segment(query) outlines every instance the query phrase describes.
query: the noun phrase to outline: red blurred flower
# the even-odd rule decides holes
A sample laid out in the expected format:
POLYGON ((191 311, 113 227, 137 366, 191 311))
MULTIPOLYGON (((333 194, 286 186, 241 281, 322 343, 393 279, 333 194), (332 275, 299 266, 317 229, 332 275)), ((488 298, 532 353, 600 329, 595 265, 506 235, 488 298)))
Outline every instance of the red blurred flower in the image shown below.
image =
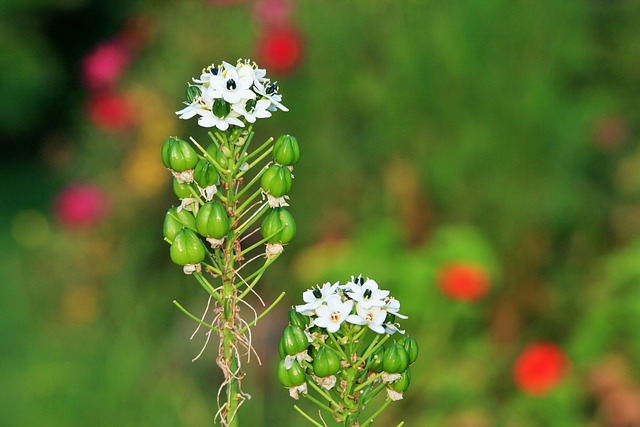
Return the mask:
POLYGON ((459 262, 443 265, 438 273, 437 282, 442 292, 451 298, 464 301, 473 301, 483 297, 489 290, 490 281, 487 272, 481 267, 476 265, 459 262))
POLYGON ((295 70, 302 60, 303 52, 303 41, 301 35, 295 28, 289 27, 282 27, 268 30, 266 32, 258 43, 258 54, 260 66, 279 74, 287 74, 295 70))
POLYGON ((134 109, 130 100, 125 96, 110 92, 100 92, 95 94, 90 98, 88 108, 88 114, 92 122, 104 131, 113 132, 119 132, 127 130, 134 122, 134 109))
POLYGON ((113 86, 117 81, 130 62, 130 56, 128 50, 119 42, 112 41, 100 44, 82 60, 82 66, 83 78, 86 85, 91 89, 95 89, 113 86))
POLYGON ((553 388, 561 379, 569 365, 569 361, 563 350, 553 343, 535 343, 530 345, 520 354, 515 363, 513 373, 516 386, 524 392, 533 395, 541 395, 545 394, 553 388))
POLYGON ((253 12, 254 18, 258 23, 268 27, 281 26, 285 25, 289 21, 293 11, 293 7, 292 0, 260 0, 255 3, 253 12))
POLYGON ((65 188, 57 197, 54 203, 54 209, 57 220, 63 225, 69 228, 87 228, 95 225, 105 218, 108 212, 109 206, 109 200, 103 189, 97 185, 92 183, 74 183, 65 188))

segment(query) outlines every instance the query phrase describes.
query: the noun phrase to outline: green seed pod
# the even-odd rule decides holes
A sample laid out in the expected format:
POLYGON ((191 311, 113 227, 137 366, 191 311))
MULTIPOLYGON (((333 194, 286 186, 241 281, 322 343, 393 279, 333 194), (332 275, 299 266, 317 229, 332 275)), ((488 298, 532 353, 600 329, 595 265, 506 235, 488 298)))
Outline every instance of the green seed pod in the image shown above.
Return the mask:
POLYGON ((212 111, 215 116, 219 118, 223 118, 227 116, 230 112, 231 108, 230 104, 225 101, 221 98, 217 98, 213 103, 212 107, 212 111))
POLYGON ((318 351, 313 361, 313 370, 316 376, 323 378, 331 375, 335 375, 340 369, 341 365, 339 356, 331 349, 323 346, 318 351))
POLYGON ((166 238, 173 241, 177 233, 184 227, 195 228, 195 218, 191 212, 184 209, 182 209, 178 212, 177 208, 170 208, 166 214, 163 226, 163 233, 166 238))
POLYGON ((294 325, 288 325, 284 330, 283 334, 281 338, 282 346, 286 354, 291 355, 295 355, 303 351, 308 347, 309 343, 306 335, 301 327, 294 325))
POLYGON ((191 187, 189 183, 180 183, 175 177, 173 180, 173 189, 176 196, 181 199, 193 197, 193 195, 190 190, 191 187))
POLYGON ((206 255, 206 250, 204 245, 198 236, 194 232, 187 228, 184 228, 177 232, 170 249, 170 256, 173 262, 179 265, 185 266, 186 265, 198 264, 204 260, 206 255))
POLYGON ((273 164, 264 172, 261 178, 261 186, 264 191, 269 193, 275 197, 282 197, 290 191, 292 184, 292 180, 291 171, 285 166, 273 164))
POLYGON ((276 141, 274 145, 273 158, 279 164, 287 166, 295 164, 299 160, 300 154, 299 146, 296 138, 289 135, 281 135, 276 141))
POLYGON ((218 174, 216 169, 214 165, 209 162, 205 159, 200 159, 195 167, 194 174, 194 179, 198 185, 202 188, 208 187, 215 184, 218 180, 218 174))
POLYGON ((401 393, 405 392, 408 388, 411 380, 410 375, 410 371, 408 367, 404 372, 401 373, 401 378, 396 381, 392 383, 388 384, 388 387, 397 392, 401 393))
POLYGON ((288 370, 285 365, 285 360, 280 360, 277 370, 277 376, 280 383, 285 387, 293 387, 301 385, 305 382, 305 374, 304 369, 300 365, 297 360, 291 360, 291 366, 288 370))
POLYGON ((381 345, 369 358, 369 370, 373 372, 378 373, 383 371, 383 357, 385 350, 384 345, 381 345))
POLYGON ((224 207, 219 201, 213 200, 215 201, 208 202, 201 206, 195 218, 197 231, 203 236, 219 239, 225 236, 229 232, 230 226, 230 220, 224 207))
POLYGON ((283 359, 287 356, 286 352, 285 352, 283 344, 284 344, 283 340, 281 339, 279 342, 278 350, 280 358, 283 359))
POLYGON ((227 169, 229 166, 229 160, 227 156, 214 144, 210 144, 208 148, 207 147, 207 152, 215 161, 222 169, 227 169))
POLYGON ((288 318, 291 325, 295 325, 305 329, 309 321, 309 317, 304 315, 300 313, 294 308, 290 309, 290 310, 288 314, 288 318))
POLYGON ((201 91, 199 87, 194 85, 189 85, 186 91, 186 98, 188 103, 193 103, 197 97, 201 96, 201 91))
POLYGON ((403 340, 402 344, 406 351, 408 355, 409 364, 413 364, 417 359, 419 351, 417 341, 413 338, 408 337, 403 340))
POLYGON ((264 217, 261 227, 261 233, 264 238, 269 238, 268 243, 288 243, 295 237, 296 231, 296 224, 291 214, 284 208, 272 208, 264 217))
POLYGON ((164 166, 174 171, 179 172, 194 168, 199 159, 195 151, 189 143, 177 137, 173 136, 166 139, 163 143, 161 151, 161 157, 164 166))
POLYGON ((401 344, 395 343, 388 348, 386 350, 383 356, 383 370, 389 373, 400 373, 404 372, 407 368, 409 364, 409 360, 408 355, 404 347, 401 344))

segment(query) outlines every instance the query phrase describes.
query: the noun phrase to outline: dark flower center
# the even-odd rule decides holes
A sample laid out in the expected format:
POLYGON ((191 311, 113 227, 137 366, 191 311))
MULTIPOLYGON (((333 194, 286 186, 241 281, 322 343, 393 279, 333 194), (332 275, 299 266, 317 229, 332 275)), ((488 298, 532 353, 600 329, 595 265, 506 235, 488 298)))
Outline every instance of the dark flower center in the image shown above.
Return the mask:
POLYGON ((226 84, 227 91, 228 90, 235 90, 237 86, 236 82, 232 79, 229 79, 226 84))

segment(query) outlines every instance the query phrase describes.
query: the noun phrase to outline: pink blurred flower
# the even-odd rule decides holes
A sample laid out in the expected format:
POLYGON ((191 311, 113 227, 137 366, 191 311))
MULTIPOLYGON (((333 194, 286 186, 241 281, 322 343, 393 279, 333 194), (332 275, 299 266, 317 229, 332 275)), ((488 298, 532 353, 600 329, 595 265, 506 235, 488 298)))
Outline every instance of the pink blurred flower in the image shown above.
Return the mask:
POLYGON ((486 271, 481 267, 476 265, 459 262, 442 265, 438 273, 437 280, 438 285, 443 293, 453 299, 464 301, 474 301, 479 299, 486 295, 489 290, 490 280, 486 271))
POLYGON ((568 358, 562 349, 553 343, 534 343, 527 346, 517 359, 515 363, 513 372, 515 384, 518 388, 526 393, 539 396, 548 393, 561 379, 564 375, 569 365, 568 358))
POLYGON ((254 18, 258 23, 270 27, 279 26, 283 26, 289 21, 293 11, 293 4, 291 0, 258 0, 255 4, 253 12, 254 18))
POLYGON ((120 132, 128 130, 134 122, 134 109, 132 103, 126 96, 108 91, 95 93, 89 100, 88 107, 88 113, 89 117, 94 124, 101 129, 108 132, 120 132))
POLYGON ((101 43, 83 59, 82 64, 83 79, 88 88, 97 89, 112 86, 114 85, 130 62, 130 55, 127 49, 120 43, 116 41, 101 43))
POLYGON ((105 218, 108 213, 109 205, 109 201, 108 197, 102 188, 95 184, 91 183, 75 183, 66 187, 57 197, 54 203, 54 209, 57 220, 64 226, 70 228, 87 228, 95 225, 105 218))
POLYGON ((258 43, 258 50, 259 64, 263 67, 270 71, 281 74, 287 74, 292 72, 298 67, 302 60, 303 54, 303 42, 302 37, 298 31, 292 27, 277 27, 266 31, 258 43))

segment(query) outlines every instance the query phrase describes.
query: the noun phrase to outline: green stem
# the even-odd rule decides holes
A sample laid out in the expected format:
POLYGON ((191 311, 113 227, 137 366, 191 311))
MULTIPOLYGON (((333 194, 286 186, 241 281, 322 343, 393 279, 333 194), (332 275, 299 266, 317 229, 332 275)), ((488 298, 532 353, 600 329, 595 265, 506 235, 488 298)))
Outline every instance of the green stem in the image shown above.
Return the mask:
POLYGON ((277 235, 283 230, 285 226, 281 226, 277 231, 266 237, 257 242, 253 245, 241 251, 241 254, 244 255, 249 252, 258 247, 266 243, 271 239, 277 235))
POLYGON ((301 409, 296 405, 294 405, 294 409, 298 411, 299 413, 313 424, 318 427, 324 427, 324 426, 320 424, 308 415, 301 409))
POLYGON ((349 358, 342 348, 342 347, 339 343, 335 337, 333 333, 329 332, 328 334, 330 338, 335 345, 337 347, 333 350, 337 350, 343 358, 344 359, 348 361, 350 360, 349 358))
POLYGON ((245 160, 246 161, 250 160, 253 157, 259 153, 268 146, 268 145, 272 143, 274 138, 272 137, 270 137, 267 141, 247 156, 245 160))
POLYGON ((238 299, 242 299, 250 292, 260 279, 266 270, 280 255, 280 253, 271 259, 268 259, 262 267, 246 279, 245 278, 245 282, 253 279, 252 283, 248 285, 246 290, 241 293, 238 297, 238 299))
POLYGON ((385 337, 379 342, 374 346, 370 345, 368 349, 363 353, 362 358, 364 360, 365 360, 372 354, 382 345, 386 342, 386 340, 390 338, 390 335, 385 335, 385 337))
POLYGON ((354 392, 357 392, 361 390, 374 382, 383 375, 384 372, 380 372, 373 376, 372 376, 366 381, 358 386, 354 389, 354 392))
POLYGON ((189 190, 196 200, 198 201, 200 205, 204 205, 204 201, 201 198, 199 194, 193 187, 190 183, 189 186, 189 190))
POLYGON ((316 391, 319 394, 332 404, 333 404, 336 409, 338 409, 342 407, 336 403, 330 395, 326 393, 313 381, 308 381, 307 383, 313 387, 316 391))
POLYGON ((312 402, 317 406, 333 415, 335 411, 325 404, 321 402, 314 397, 308 394, 309 393, 304 393, 303 396, 312 402))
POLYGON ((284 296, 286 292, 282 292, 276 300, 266 309, 256 318, 251 322, 246 325, 239 331, 239 335, 241 335, 245 332, 251 327, 252 327, 270 311, 277 305, 284 296))
POLYGON ((362 427, 365 427, 372 424, 375 418, 382 413, 391 402, 391 400, 387 399, 383 405, 366 421, 362 424, 362 427))
POLYGON ((236 228, 236 233, 239 235, 243 233, 248 228, 258 220, 264 213, 264 208, 269 206, 268 203, 265 203, 259 207, 251 216, 246 222, 236 228))
POLYGON ((222 303, 222 300, 218 292, 215 291, 215 290, 212 286, 201 273, 194 272, 193 275, 196 279, 201 285, 217 302, 222 303))
POLYGON ((240 215, 248 205, 257 197, 263 193, 262 187, 261 189, 260 187, 257 191, 248 198, 245 201, 236 211, 240 215))
POLYGON ((217 333, 220 333, 220 330, 209 324, 203 321, 188 311, 180 304, 175 300, 173 302, 174 306, 175 305, 184 313, 189 317, 198 323, 207 328, 217 333))
POLYGON ((267 169, 266 167, 265 167, 260 170, 252 180, 241 190, 236 194, 236 197, 239 198, 247 191, 251 188, 252 185, 256 183, 261 177, 267 169))
MULTIPOLYGON (((247 170, 249 170, 262 161, 273 149, 273 147, 269 147, 268 149, 253 162, 249 165, 247 170)), ((243 176, 246 171, 243 171, 237 174, 237 178, 239 178, 243 176)))

